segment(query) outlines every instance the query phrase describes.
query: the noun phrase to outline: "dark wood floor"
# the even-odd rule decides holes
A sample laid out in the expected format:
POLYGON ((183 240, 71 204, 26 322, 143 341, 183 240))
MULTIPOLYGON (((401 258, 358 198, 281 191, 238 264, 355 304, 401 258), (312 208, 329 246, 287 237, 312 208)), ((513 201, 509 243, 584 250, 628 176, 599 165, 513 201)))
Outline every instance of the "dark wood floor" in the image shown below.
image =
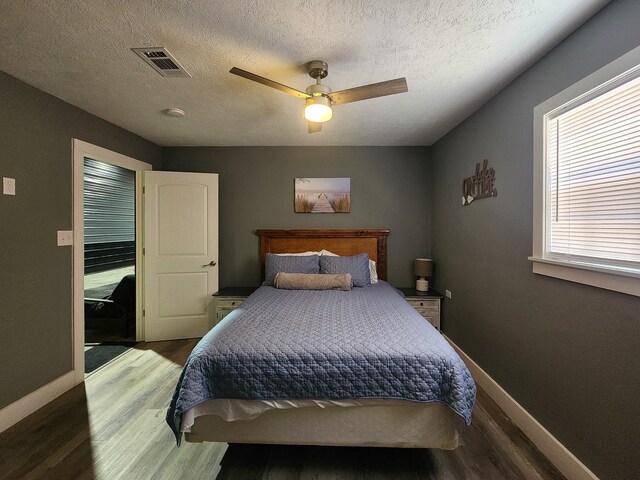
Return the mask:
POLYGON ((432 449, 392 449, 321 447, 208 444, 184 444, 176 449, 172 434, 164 421, 166 409, 182 365, 196 341, 174 341, 140 345, 88 377, 84 385, 80 385, 0 435, 0 479, 143 479, 291 480, 466 479, 564 479, 480 389, 474 411, 473 425, 462 434, 463 445, 451 452, 432 449))

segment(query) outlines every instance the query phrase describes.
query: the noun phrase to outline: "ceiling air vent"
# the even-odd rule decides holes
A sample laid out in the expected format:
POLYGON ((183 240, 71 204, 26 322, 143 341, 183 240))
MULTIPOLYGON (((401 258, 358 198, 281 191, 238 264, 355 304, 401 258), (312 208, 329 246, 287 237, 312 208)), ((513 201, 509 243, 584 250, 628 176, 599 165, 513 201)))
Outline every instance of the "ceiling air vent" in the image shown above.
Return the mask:
POLYGON ((144 60, 148 64, 161 75, 167 77, 192 77, 164 47, 154 47, 152 48, 133 48, 132 50, 144 60))

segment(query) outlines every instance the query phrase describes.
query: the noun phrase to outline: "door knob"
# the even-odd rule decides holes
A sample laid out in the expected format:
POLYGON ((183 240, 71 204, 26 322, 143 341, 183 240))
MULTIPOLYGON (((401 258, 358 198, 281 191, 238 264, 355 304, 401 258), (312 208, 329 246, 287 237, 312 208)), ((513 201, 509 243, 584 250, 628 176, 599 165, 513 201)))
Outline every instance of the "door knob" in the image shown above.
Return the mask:
POLYGON ((216 262, 212 260, 212 261, 207 264, 202 265, 202 267, 215 266, 216 266, 216 262))

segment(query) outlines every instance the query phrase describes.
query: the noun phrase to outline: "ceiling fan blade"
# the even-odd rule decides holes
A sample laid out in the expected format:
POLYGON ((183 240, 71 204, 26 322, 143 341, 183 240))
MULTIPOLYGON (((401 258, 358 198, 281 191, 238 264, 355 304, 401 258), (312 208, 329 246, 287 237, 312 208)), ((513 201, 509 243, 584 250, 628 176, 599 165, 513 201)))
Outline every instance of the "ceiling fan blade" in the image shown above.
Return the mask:
POLYGON ((330 97, 336 105, 358 101, 378 97, 407 92, 408 89, 405 77, 381 82, 330 93, 330 97))
POLYGON ((281 91, 288 94, 293 95, 299 98, 306 99, 312 97, 306 93, 287 86, 271 80, 252 73, 235 67, 230 69, 230 73, 231 73, 262 84, 281 91))
POLYGON ((322 123, 308 121, 308 133, 316 133, 321 131, 322 127, 322 123))

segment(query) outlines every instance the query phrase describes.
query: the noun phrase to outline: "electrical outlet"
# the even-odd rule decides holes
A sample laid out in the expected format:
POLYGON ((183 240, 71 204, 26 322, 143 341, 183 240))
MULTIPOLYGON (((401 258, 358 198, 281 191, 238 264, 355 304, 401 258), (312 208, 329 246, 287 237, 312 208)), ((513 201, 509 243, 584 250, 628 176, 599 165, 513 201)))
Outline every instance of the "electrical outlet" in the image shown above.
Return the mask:
POLYGON ((451 291, 447 290, 445 290, 445 294, 446 298, 452 299, 452 295, 451 291))
POLYGON ((67 246, 72 245, 73 241, 73 232, 69 230, 67 231, 58 231, 57 234, 57 245, 60 246, 67 246))
POLYGON ((15 195, 15 179, 11 178, 3 177, 3 194, 8 195, 15 195))

